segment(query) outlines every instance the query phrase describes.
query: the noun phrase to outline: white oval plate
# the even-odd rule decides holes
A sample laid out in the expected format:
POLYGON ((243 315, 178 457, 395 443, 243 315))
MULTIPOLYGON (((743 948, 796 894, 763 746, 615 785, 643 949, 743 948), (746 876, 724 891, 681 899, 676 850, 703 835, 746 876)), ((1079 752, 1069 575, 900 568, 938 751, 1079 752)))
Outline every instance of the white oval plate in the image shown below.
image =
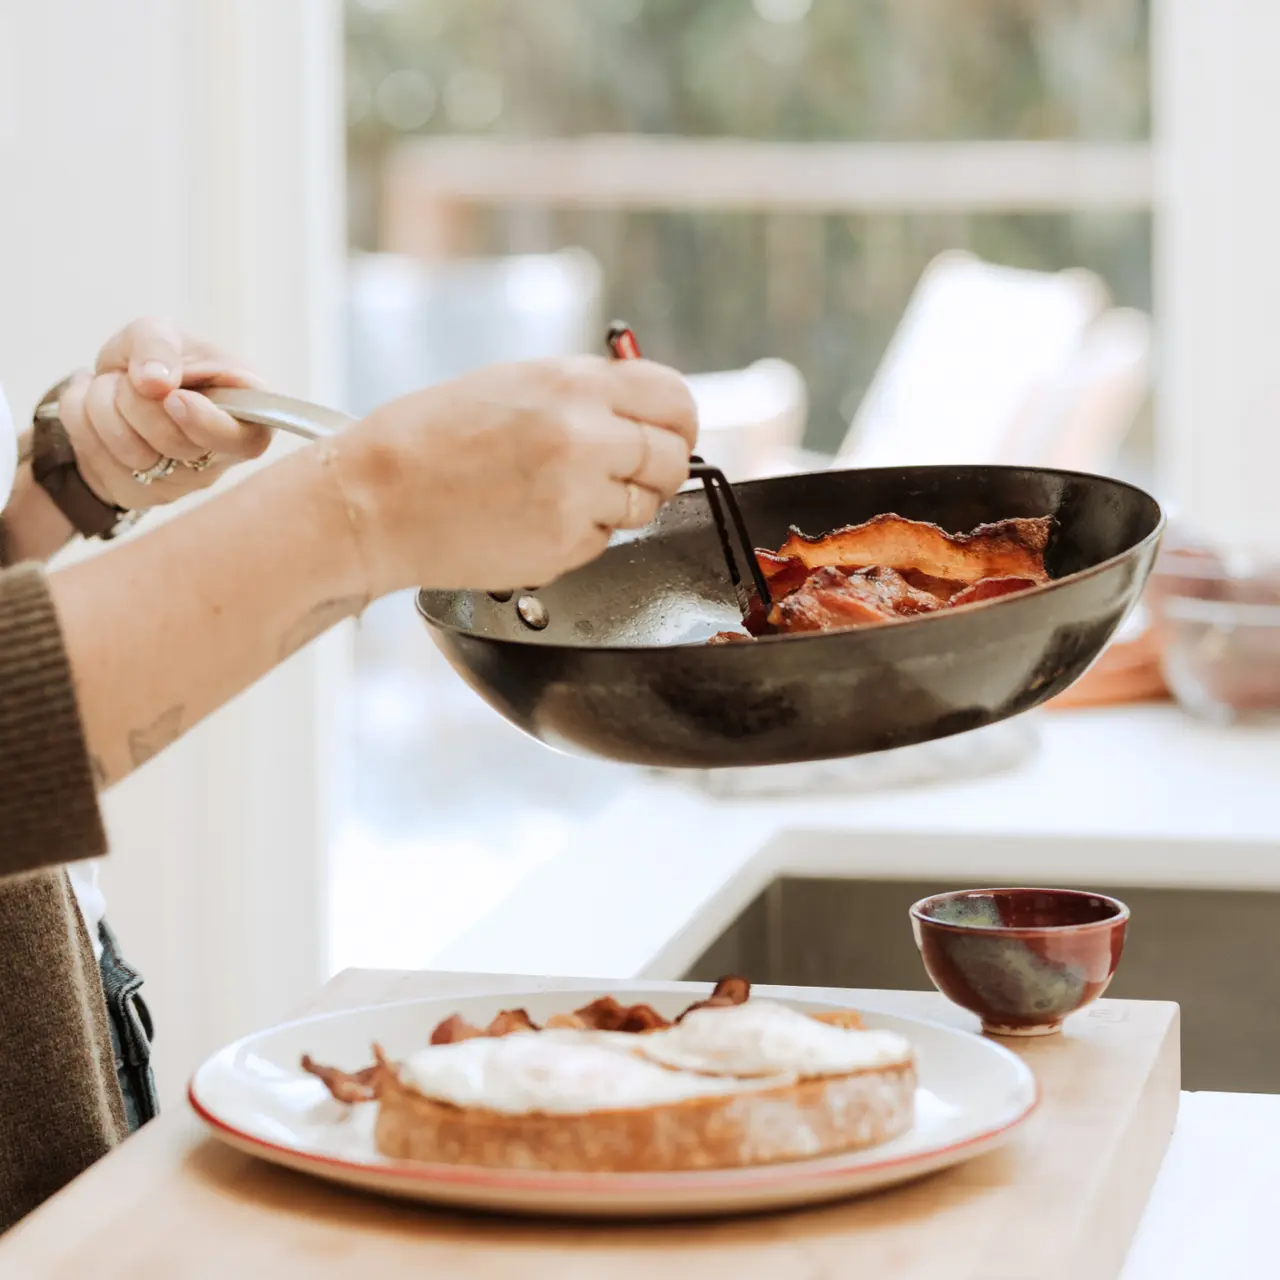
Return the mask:
MULTIPOLYGON (((436 1023, 455 1012, 482 1026, 501 1008, 525 1007, 536 1021, 583 1005, 605 991, 565 990, 415 1000, 305 1018, 253 1034, 216 1052, 197 1071, 188 1090, 191 1106, 220 1139, 249 1154, 325 1179, 399 1197, 481 1209, 559 1216, 688 1216, 776 1209, 862 1194, 916 1178, 985 1153, 1002 1144, 1035 1108, 1039 1094, 1031 1070, 1011 1052, 974 1034, 911 1018, 865 1012, 867 1026, 897 1031, 913 1042, 918 1062, 917 1120, 911 1131, 879 1147, 819 1159, 696 1173, 564 1174, 392 1161, 378 1155, 373 1144, 374 1105, 347 1108, 331 1099, 321 1083, 298 1067, 302 1053, 350 1071, 369 1064, 374 1040, 395 1060, 425 1047, 436 1023)), ((626 1001, 648 1003, 671 1018, 697 997, 669 989, 626 989, 626 1001)), ((787 1001, 798 1009, 827 1010, 828 1004, 787 1001)))

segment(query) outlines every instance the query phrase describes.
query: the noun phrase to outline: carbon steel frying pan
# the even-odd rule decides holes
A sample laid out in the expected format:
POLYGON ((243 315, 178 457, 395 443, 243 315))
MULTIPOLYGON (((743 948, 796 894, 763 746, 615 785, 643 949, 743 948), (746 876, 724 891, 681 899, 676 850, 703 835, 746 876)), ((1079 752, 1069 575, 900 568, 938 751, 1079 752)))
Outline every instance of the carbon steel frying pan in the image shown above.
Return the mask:
MULTIPOLYGON (((702 768, 819 760, 885 750, 972 730, 1027 710, 1068 688, 1092 663, 1143 590, 1164 526, 1156 500, 1117 479, 1045 469, 983 466, 940 466, 823 472, 737 484, 732 488, 755 546, 778 547, 792 524, 814 535, 887 512, 934 522, 952 533, 1010 517, 1054 516, 1056 522, 1045 560, 1053 582, 1017 595, 895 623, 828 634, 766 638, 753 644, 705 646, 704 639, 739 622, 741 613, 702 490, 684 491, 640 534, 618 535, 602 558, 550 585, 501 598, 484 592, 420 590, 416 605, 433 638, 458 673, 507 719, 551 747, 639 765, 702 768)), ((341 415, 254 392, 218 391, 212 396, 236 416, 315 437, 341 425, 341 415)))

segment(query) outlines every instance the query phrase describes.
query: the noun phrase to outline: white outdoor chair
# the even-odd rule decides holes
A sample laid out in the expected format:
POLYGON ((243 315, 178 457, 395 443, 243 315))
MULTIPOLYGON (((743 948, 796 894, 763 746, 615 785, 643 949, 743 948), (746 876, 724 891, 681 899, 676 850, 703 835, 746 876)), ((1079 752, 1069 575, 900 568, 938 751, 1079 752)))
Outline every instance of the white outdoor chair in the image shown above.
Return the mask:
MULTIPOLYGON (((1107 308, 1108 294, 1100 279, 1081 270, 1049 274, 992 266, 964 253, 947 253, 927 268, 835 460, 795 451, 775 455, 771 473, 835 467, 945 463, 1017 463, 1107 471, 1151 388, 1151 322, 1139 311, 1107 308)), ((750 770, 720 770, 697 776, 696 784, 721 798, 858 793, 977 776, 1016 767, 1035 751, 1038 738, 1035 717, 1021 717, 969 734, 870 757, 750 770)))
POLYGON ((838 467, 946 463, 1020 463, 1106 469, 1150 389, 1150 321, 1138 311, 1108 310, 1109 294, 1098 276, 1083 270, 1043 273, 989 264, 963 251, 940 254, 926 269, 833 463, 838 467))

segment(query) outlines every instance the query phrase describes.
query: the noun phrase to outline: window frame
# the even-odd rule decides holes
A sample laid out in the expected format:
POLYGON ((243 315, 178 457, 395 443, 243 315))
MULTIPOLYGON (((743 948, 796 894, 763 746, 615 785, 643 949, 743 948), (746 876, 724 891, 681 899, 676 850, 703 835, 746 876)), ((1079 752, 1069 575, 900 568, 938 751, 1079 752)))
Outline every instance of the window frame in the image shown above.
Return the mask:
MULTIPOLYGON (((32 299, 3 331, 6 353, 27 380, 8 383, 16 405, 32 400, 109 323, 106 315, 163 306, 247 354, 286 390, 340 403, 342 277, 346 255, 342 179, 342 12, 338 0, 196 0, 184 7, 123 0, 106 19, 97 0, 47 0, 5 14, 14 45, 61 49, 59 67, 66 71, 65 31, 138 32, 128 102, 116 100, 119 70, 87 58, 82 85, 34 58, 15 67, 14 100, 58 102, 57 153, 25 155, 39 199, 13 207, 12 293, 32 299), (97 261, 83 215, 85 171, 119 129, 147 119, 157 122, 143 148, 162 163, 138 164, 96 217, 110 228, 113 253, 97 261), (59 299, 87 288, 90 306, 69 312, 59 299), (142 273, 142 287, 133 287, 113 262, 142 273), (75 348, 54 351, 42 334, 75 348)), ((945 198, 1036 199, 1035 184, 1132 202, 1148 182, 1157 225, 1155 273, 1160 340, 1157 433, 1166 491, 1186 514, 1232 531, 1275 537, 1278 515, 1268 482, 1280 469, 1280 436, 1266 416, 1280 401, 1280 363, 1270 356, 1268 299, 1279 295, 1280 182, 1266 168, 1269 121, 1280 117, 1280 82, 1269 62, 1280 41, 1280 8, 1239 0, 1155 0, 1152 17, 1154 135, 1149 157, 1052 145, 1055 151, 965 150, 942 156, 925 149, 848 153, 843 190, 861 181, 883 203, 919 193, 926 162, 951 175, 945 198), (978 188, 976 176, 998 158, 1019 164, 1019 191, 978 188)), ((107 806, 114 843, 109 889, 112 914, 143 965, 165 1029, 156 1048, 172 1095, 202 1051, 304 1002, 324 975, 326 813, 340 736, 334 713, 351 660, 339 635, 299 656, 116 791, 107 806)))

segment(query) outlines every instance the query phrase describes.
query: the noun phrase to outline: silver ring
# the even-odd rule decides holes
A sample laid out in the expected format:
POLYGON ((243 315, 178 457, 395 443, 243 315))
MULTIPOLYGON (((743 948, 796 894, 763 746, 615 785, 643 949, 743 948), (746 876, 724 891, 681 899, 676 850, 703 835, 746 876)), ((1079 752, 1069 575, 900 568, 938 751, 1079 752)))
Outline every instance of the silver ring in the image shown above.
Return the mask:
POLYGON ((149 485, 157 480, 166 478, 172 474, 178 464, 175 459, 161 456, 156 463, 144 471, 134 470, 132 473, 134 480, 143 485, 149 485))
POLYGON ((188 469, 197 472, 201 472, 210 466, 214 462, 215 455, 213 450, 209 450, 203 455, 195 460, 183 461, 182 465, 188 469))

